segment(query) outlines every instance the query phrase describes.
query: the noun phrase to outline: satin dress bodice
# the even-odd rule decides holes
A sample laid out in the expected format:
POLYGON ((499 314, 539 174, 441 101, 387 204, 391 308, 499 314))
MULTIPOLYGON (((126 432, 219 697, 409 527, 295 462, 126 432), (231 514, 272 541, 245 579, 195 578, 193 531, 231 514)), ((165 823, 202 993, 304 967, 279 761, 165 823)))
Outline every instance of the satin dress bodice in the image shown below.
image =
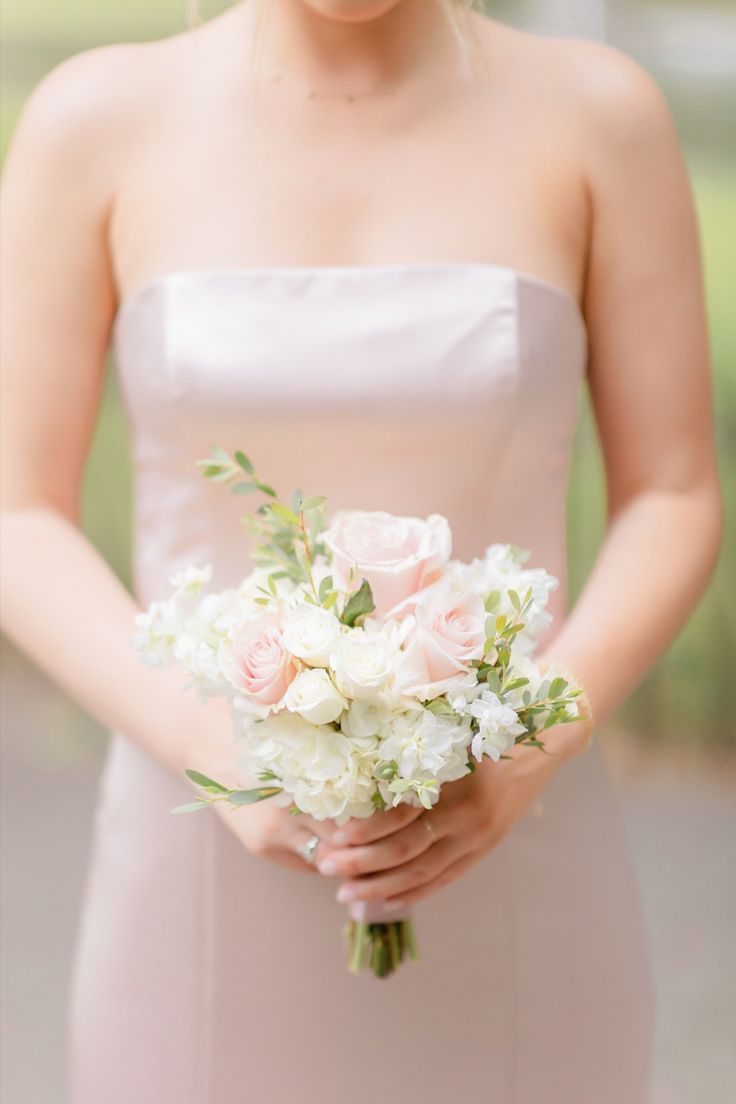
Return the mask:
MULTIPOLYGON (((72 1064, 75 1104, 343 1104, 476 1102, 480 1104, 645 1104, 651 1036, 649 967, 639 900, 617 804, 597 746, 563 766, 544 790, 541 817, 530 811, 456 879, 413 907, 421 956, 386 982, 347 973, 340 933, 347 914, 335 899, 336 879, 292 869, 246 848, 212 811, 176 818, 169 809, 191 799, 191 787, 119 732, 113 732, 103 774, 72 989, 72 1064)), ((250 548, 238 519, 258 502, 203 479, 195 463, 217 446, 247 451, 261 477, 286 498, 296 488, 328 497, 328 509, 378 509, 404 515, 444 514, 452 526, 455 556, 468 560, 496 541, 528 549, 528 567, 543 566, 560 580, 549 601, 554 618, 539 645, 554 637, 567 613, 565 541, 567 477, 589 344, 581 309, 571 295, 543 279, 499 265, 442 263, 367 267, 260 268, 173 272, 155 277, 126 297, 114 322, 113 345, 130 423, 135 474, 134 585, 141 604, 168 594, 170 572, 188 563, 212 563, 216 588, 234 584, 250 570, 250 548)))
POLYGON ((172 273, 150 280, 124 301, 115 322, 114 347, 132 427, 136 481, 135 579, 142 601, 166 592, 169 571, 185 561, 214 563, 216 583, 232 583, 248 571, 248 546, 236 519, 253 503, 231 498, 221 486, 206 484, 194 463, 215 445, 247 451, 262 477, 287 497, 295 487, 328 497, 328 508, 380 509, 399 514, 448 516, 454 535, 453 554, 465 559, 481 553, 489 543, 510 541, 531 551, 529 566, 543 566, 560 578, 553 609, 559 619, 565 604, 565 500, 571 444, 587 352, 587 333, 578 303, 566 292, 541 279, 500 266, 450 263, 433 265, 256 269, 172 273))

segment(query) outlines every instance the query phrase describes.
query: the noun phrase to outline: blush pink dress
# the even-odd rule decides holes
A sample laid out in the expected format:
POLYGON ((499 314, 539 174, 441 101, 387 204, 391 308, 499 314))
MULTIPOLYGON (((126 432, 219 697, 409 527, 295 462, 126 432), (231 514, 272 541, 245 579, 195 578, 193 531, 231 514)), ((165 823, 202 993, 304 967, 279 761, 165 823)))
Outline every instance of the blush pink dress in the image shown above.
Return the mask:
MULTIPOLYGON (((597 746, 562 769, 544 793, 542 816, 527 814, 500 845, 453 883, 413 908, 422 957, 386 981, 347 972, 342 937, 345 909, 335 901, 336 880, 294 871, 248 854, 214 815, 170 816, 172 806, 191 799, 191 787, 118 733, 113 733, 99 794, 93 848, 75 962, 70 1019, 74 1104, 366 1104, 474 1102, 485 1104, 645 1104, 651 1047, 652 998, 647 939, 619 811, 597 746)), ((231 585, 250 570, 247 545, 238 521, 247 502, 202 479, 193 463, 215 445, 245 449, 280 493, 326 494, 331 508, 380 509, 410 515, 445 514, 453 526, 455 556, 468 559, 498 541, 530 549, 529 566, 543 566, 561 580, 552 597, 550 639, 566 615, 566 497, 571 445, 587 363, 588 338, 580 307, 568 293, 543 279, 498 264, 460 263, 177 271, 152 279, 123 302, 114 325, 114 348, 131 425, 135 471, 135 582, 142 604, 167 593, 169 573, 189 562, 214 564, 216 586, 231 585)))

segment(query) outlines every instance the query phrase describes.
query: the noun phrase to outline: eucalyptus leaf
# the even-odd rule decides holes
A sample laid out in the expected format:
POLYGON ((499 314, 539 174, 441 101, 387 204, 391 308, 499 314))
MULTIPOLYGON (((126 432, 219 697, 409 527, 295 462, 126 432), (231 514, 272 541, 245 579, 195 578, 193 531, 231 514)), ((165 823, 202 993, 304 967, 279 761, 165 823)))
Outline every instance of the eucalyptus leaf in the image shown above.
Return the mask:
POLYGON ((180 814, 198 811, 200 809, 208 808, 210 802, 200 801, 186 804, 175 807, 169 811, 173 814, 180 814))
POLYGON ((186 769, 185 774, 189 779, 199 785, 207 788, 219 793, 228 793, 228 788, 196 770, 190 769, 186 769))
POLYGON ((252 804, 271 797, 282 792, 282 787, 265 786, 244 790, 231 790, 228 794, 228 799, 230 803, 238 806, 252 804))
POLYGON ((257 489, 257 484, 253 481, 244 481, 233 485, 232 492, 239 495, 251 493, 257 489))
POLYGON ((234 454, 234 458, 237 464, 247 473, 254 476, 255 470, 253 464, 247 456, 241 451, 236 451, 234 454))
POLYGON ((318 591, 319 599, 322 604, 324 604, 333 587, 333 579, 330 574, 321 580, 318 591))
POLYGON ((273 498, 277 498, 277 492, 269 485, 261 482, 257 482, 257 488, 263 493, 273 498))

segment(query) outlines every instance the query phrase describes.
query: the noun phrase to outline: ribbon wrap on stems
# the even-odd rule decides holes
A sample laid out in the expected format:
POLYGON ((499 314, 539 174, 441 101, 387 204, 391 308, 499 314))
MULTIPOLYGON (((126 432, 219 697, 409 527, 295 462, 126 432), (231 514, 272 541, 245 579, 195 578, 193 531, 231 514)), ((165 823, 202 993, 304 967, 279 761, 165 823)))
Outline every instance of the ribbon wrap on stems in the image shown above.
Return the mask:
POLYGON ((375 901, 353 901, 348 908, 349 919, 345 930, 348 947, 348 964, 351 971, 358 974, 367 964, 376 977, 389 977, 405 958, 416 960, 418 955, 409 908, 401 909, 379 900, 375 901))

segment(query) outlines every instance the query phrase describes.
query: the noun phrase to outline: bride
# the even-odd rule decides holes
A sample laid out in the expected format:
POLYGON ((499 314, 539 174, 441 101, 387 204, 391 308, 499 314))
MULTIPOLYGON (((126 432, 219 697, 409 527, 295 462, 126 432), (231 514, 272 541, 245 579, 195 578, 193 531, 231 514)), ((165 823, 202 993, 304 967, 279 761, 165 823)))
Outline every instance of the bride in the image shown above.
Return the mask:
POLYGON ((651 1046, 652 996, 646 936, 618 808, 599 750, 583 720, 548 731, 549 756, 525 748, 445 788, 426 825, 408 805, 343 828, 264 805, 180 819, 168 810, 192 797, 184 766, 222 777, 238 775, 226 715, 183 694, 177 674, 141 668, 129 643, 135 611, 165 592, 171 572, 188 563, 213 562, 218 588, 240 579, 250 567, 235 500, 198 477, 194 463, 214 444, 247 450, 277 487, 328 495, 330 506, 448 517, 461 559, 508 540, 560 579, 542 651, 580 678, 598 726, 623 702, 680 631, 715 568, 722 528, 697 227, 688 177, 666 101, 648 74, 622 53, 597 43, 523 33, 456 0, 243 0, 209 22, 166 40, 88 50, 51 71, 27 102, 8 157, 3 204, 3 607, 6 632, 110 730, 70 1000, 71 1063, 76 1104, 278 1104, 461 1099, 499 1104, 645 1104, 651 1046), (135 595, 129 594, 79 530, 80 483, 112 344, 130 423, 135 474, 135 595), (565 533, 569 455, 583 381, 591 394, 607 475, 607 532, 575 608, 566 608, 565 533), (347 974, 338 944, 347 901, 399 900, 416 911, 423 957, 387 981, 347 974))

